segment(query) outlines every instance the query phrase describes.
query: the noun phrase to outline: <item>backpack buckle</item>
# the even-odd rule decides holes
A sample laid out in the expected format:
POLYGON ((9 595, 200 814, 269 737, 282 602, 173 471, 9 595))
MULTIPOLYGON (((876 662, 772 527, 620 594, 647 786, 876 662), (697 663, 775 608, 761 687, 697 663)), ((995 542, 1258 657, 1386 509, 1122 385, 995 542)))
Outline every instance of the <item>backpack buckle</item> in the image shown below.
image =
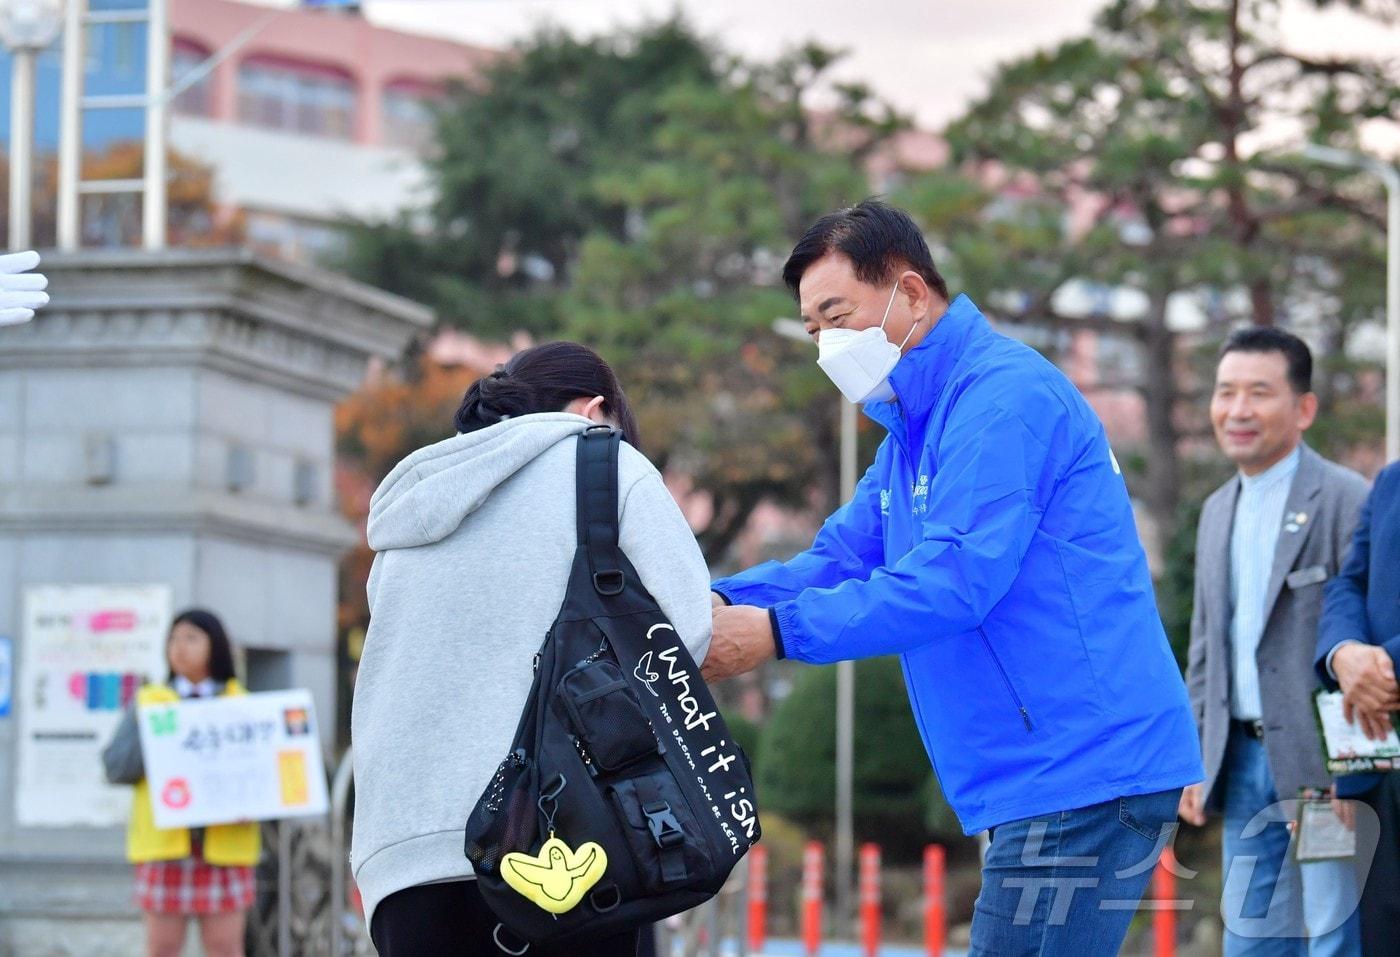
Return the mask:
POLYGON ((684 833, 669 804, 663 801, 643 805, 642 810, 646 817, 649 829, 657 846, 664 849, 680 845, 684 840, 684 833))
POLYGON ((615 569, 595 572, 593 576, 593 583, 596 590, 601 594, 607 596, 614 596, 620 594, 625 586, 625 574, 620 570, 615 569))

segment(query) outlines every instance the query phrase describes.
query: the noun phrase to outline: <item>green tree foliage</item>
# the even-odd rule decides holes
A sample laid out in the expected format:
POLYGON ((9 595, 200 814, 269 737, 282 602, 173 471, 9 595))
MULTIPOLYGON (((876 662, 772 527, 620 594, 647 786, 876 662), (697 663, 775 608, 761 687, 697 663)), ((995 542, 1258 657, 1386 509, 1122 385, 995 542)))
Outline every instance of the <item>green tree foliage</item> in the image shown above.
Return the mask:
POLYGON ((795 312, 778 274, 782 259, 805 227, 820 214, 863 197, 868 190, 860 159, 904 122, 857 85, 840 88, 840 110, 818 123, 801 105, 809 89, 824 81, 838 53, 809 45, 769 63, 748 63, 720 51, 675 19, 616 36, 584 40, 554 32, 539 35, 496 64, 478 88, 460 89, 440 115, 432 176, 436 195, 428 210, 354 228, 348 267, 359 278, 430 304, 446 321, 490 338, 522 330, 540 338, 572 338, 595 346, 617 368, 640 417, 645 451, 661 468, 675 463, 713 500, 713 518, 700 535, 708 559, 720 558, 761 500, 807 505, 814 484, 832 491, 835 395, 822 381, 810 351, 776 338, 772 319, 795 312))
POLYGON ((760 760, 759 756, 762 730, 759 724, 729 709, 724 713, 724 718, 734 740, 743 750, 752 765, 756 767, 760 760))
MULTIPOLYGON (((910 708, 899 661, 893 657, 859 661, 856 666, 856 730, 853 776, 853 801, 857 839, 877 841, 892 855, 916 854, 929 834, 949 838, 960 833, 956 821, 937 788, 910 708)), ((836 668, 806 668, 797 673, 790 693, 777 707, 762 733, 756 781, 765 809, 800 824, 820 829, 829 827, 835 784, 835 711, 836 668)))
POLYGON ((560 293, 569 287, 578 250, 585 237, 598 230, 622 234, 628 212, 597 193, 598 175, 645 154, 655 125, 662 120, 657 93, 679 83, 714 84, 715 55, 679 23, 670 22, 634 35, 580 40, 560 31, 544 31, 490 68, 477 85, 458 85, 438 116, 436 144, 430 163, 434 197, 426 211, 406 210, 397 222, 366 224, 354 237, 349 261, 352 271, 382 287, 434 305, 446 322, 502 339, 519 330, 547 336, 560 329, 560 293))
MULTIPOLYGON (((1138 379, 1150 430, 1144 470, 1135 490, 1164 530, 1173 526, 1183 488, 1182 439, 1203 432, 1206 378, 1183 355, 1178 328, 1167 321, 1173 296, 1194 296, 1220 337, 1234 321, 1293 324, 1313 330, 1335 358, 1321 387, 1327 403, 1345 402, 1356 381, 1341 349, 1358 322, 1377 318, 1382 288, 1376 192, 1353 177, 1322 170, 1287 155, 1307 139, 1354 147, 1358 120, 1394 115, 1400 99, 1394 76, 1379 61, 1312 58, 1288 49, 1278 31, 1278 0, 1113 0, 1099 16, 1090 35, 1009 63, 997 71, 987 95, 947 130, 956 157, 1000 183, 994 191, 945 174, 910 184, 905 200, 943 241, 950 271, 1005 318, 1065 330, 1086 329, 1136 342, 1141 359, 1138 379), (1135 321, 1123 323, 1099 310, 1066 315, 1062 295, 1072 282, 1138 293, 1143 305, 1135 321), (1087 223, 1067 213, 1088 210, 1087 223)), ((1351 4, 1368 14, 1387 4, 1351 4)))

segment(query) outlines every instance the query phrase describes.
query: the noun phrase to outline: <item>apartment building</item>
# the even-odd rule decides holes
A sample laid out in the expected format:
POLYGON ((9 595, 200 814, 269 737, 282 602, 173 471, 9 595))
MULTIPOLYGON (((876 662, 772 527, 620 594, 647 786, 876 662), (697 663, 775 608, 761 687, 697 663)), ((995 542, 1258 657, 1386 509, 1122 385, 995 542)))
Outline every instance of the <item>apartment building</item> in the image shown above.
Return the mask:
MULTIPOLYGON (((311 262, 336 252, 341 238, 334 225, 344 216, 378 218, 411 205, 427 187, 421 155, 431 136, 433 108, 454 81, 472 82, 499 53, 485 48, 376 26, 357 13, 297 6, 275 7, 232 0, 171 0, 171 84, 178 92, 172 103, 169 144, 176 158, 172 188, 172 241, 236 235, 254 248, 290 260, 311 262)), ((94 97, 143 92, 147 54, 145 24, 113 22, 88 27, 85 92, 94 97)), ((35 231, 38 244, 52 244, 61 40, 39 57, 37 73, 35 231)), ((139 176, 143 115, 140 109, 86 110, 83 119, 84 178, 139 176)), ((138 198, 129 196, 88 196, 83 199, 83 243, 92 246, 135 244, 140 231, 138 198)), ((10 69, 8 55, 0 50, 0 139, 8 139, 10 69)), ((89 0, 92 11, 145 7, 145 0, 89 0)))

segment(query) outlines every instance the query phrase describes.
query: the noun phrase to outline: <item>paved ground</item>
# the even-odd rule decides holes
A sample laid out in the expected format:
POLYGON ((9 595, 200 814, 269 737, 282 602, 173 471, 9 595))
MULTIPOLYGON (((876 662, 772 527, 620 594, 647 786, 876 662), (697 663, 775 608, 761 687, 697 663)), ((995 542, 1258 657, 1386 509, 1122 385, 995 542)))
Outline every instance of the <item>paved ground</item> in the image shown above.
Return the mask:
MULTIPOLYGON (((752 957, 805 957, 806 951, 799 940, 772 939, 767 941, 761 955, 752 955, 752 957)), ((819 957, 864 957, 864 950, 857 944, 846 942, 824 942, 818 953, 819 957)), ((920 947, 888 944, 882 946, 879 951, 879 957, 926 957, 926 951, 920 947)), ((724 955, 737 954, 737 948, 728 942, 720 953, 724 955)), ((943 957, 965 957, 965 951, 946 950, 943 957)))

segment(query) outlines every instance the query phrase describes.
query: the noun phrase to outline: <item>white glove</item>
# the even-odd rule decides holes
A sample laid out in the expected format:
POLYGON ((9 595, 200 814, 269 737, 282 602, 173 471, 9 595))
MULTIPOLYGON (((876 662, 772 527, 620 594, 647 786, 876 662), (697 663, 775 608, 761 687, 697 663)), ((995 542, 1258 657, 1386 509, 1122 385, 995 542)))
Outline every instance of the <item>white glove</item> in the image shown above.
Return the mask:
POLYGON ((0 326, 23 323, 33 318, 36 310, 49 302, 49 297, 44 291, 47 287, 46 276, 30 272, 41 262, 38 253, 29 251, 0 256, 0 326))

